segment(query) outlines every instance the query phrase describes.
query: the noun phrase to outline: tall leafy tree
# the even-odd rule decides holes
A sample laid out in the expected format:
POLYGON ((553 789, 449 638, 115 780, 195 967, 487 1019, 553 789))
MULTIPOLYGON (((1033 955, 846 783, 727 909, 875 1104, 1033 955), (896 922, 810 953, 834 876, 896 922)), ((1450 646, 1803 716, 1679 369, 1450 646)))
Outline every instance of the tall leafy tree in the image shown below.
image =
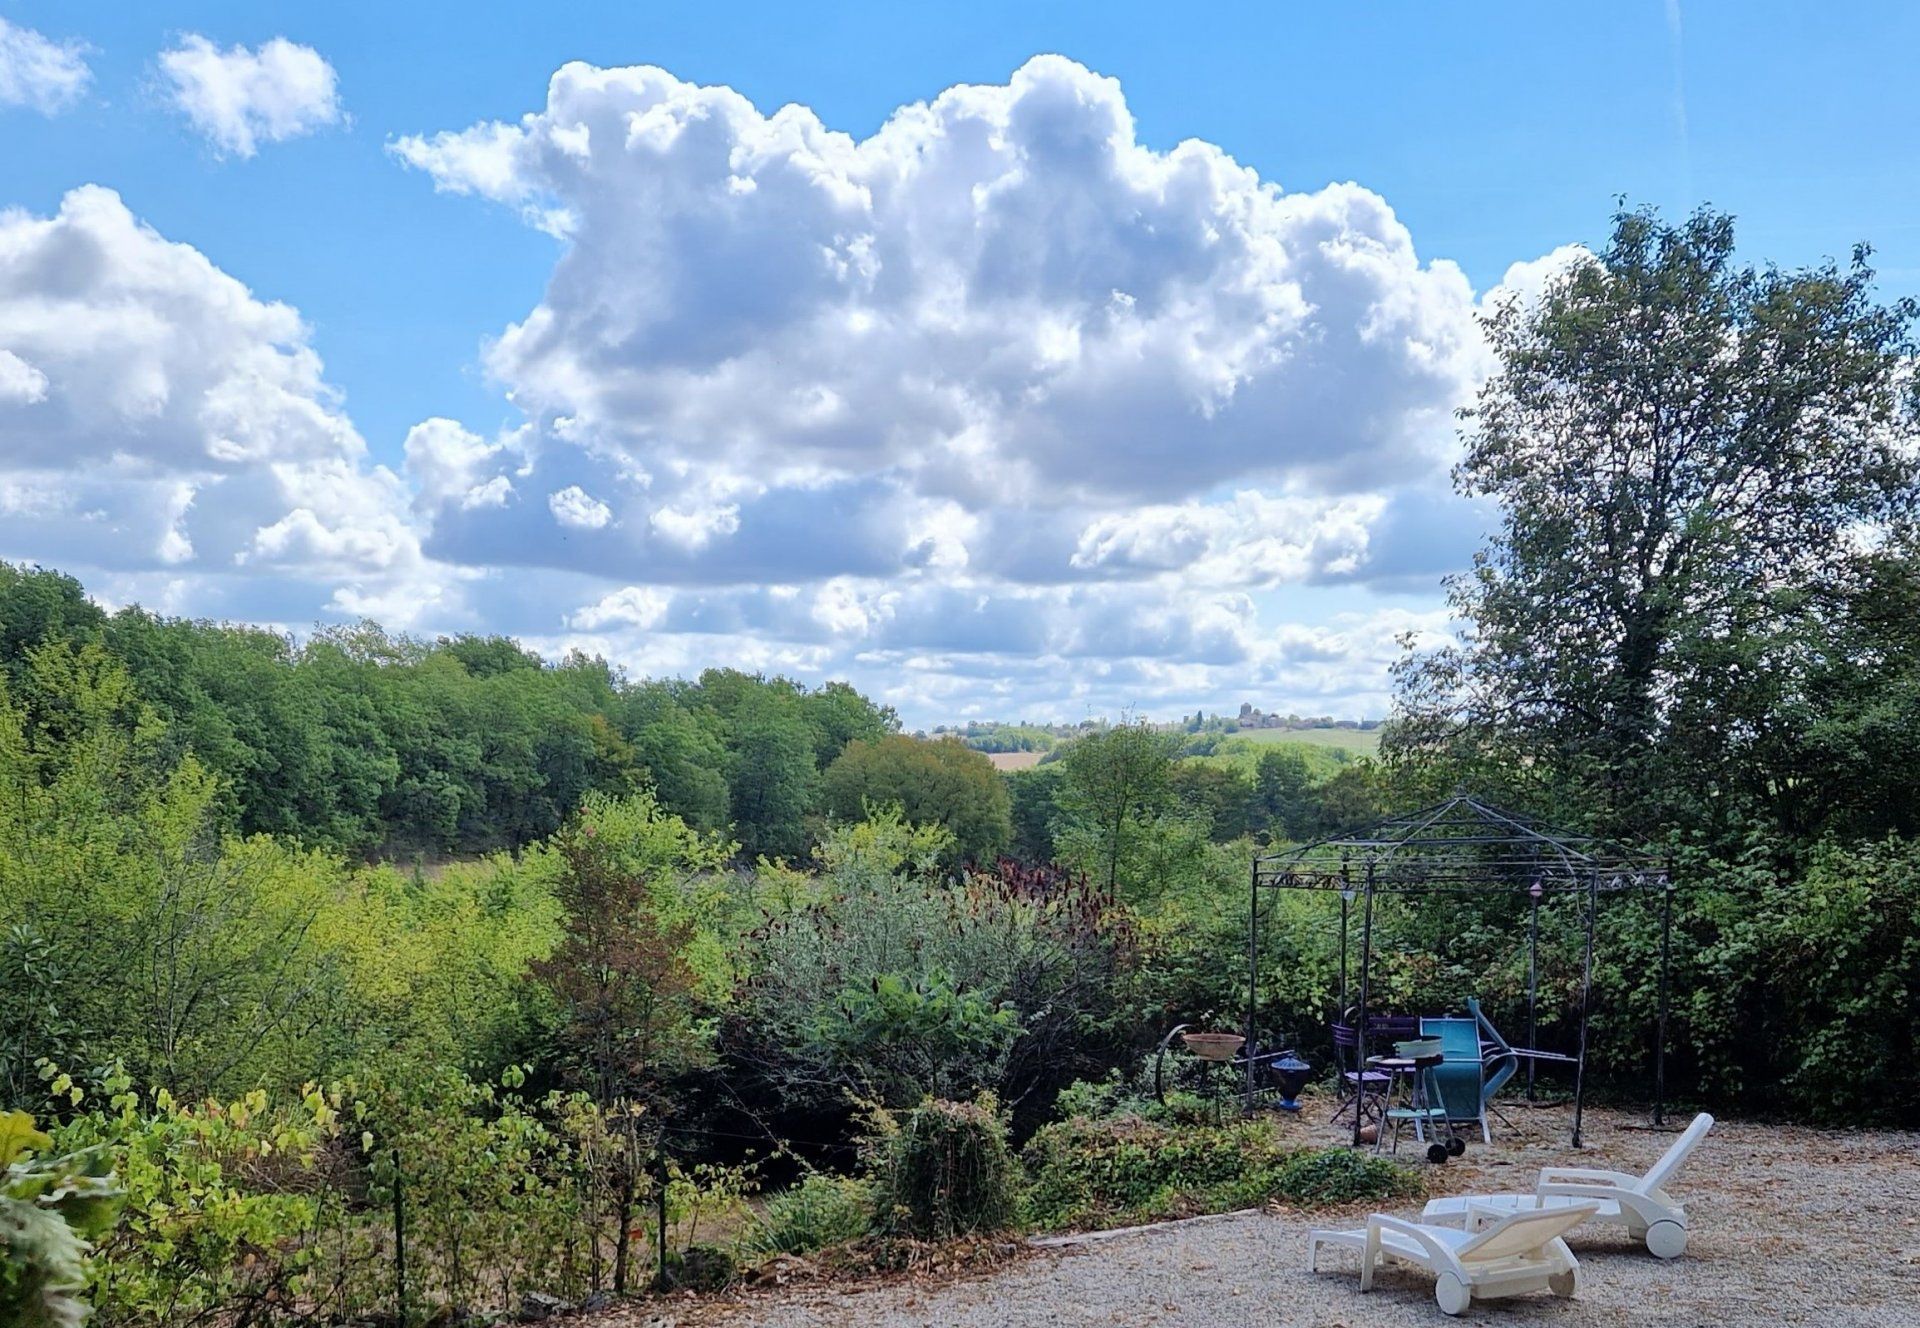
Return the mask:
POLYGON ((876 742, 899 729, 898 716, 892 707, 877 704, 845 682, 831 681, 802 697, 802 709, 815 735, 815 757, 817 766, 824 771, 853 741, 876 742))
POLYGON ((1171 787, 1177 802, 1193 816, 1205 822, 1213 839, 1225 842, 1248 833, 1252 785, 1244 769, 1238 766, 1186 758, 1175 763, 1170 774, 1171 787))
POLYGON ((745 853, 789 858, 803 853, 808 841, 806 818, 813 805, 817 773, 814 763, 814 736, 793 695, 765 690, 745 696, 733 711, 728 766, 730 802, 735 832, 745 853))
POLYGON ((1252 798, 1252 821, 1266 828, 1273 837, 1298 840, 1307 836, 1311 822, 1310 772, 1306 758, 1295 743, 1273 747, 1260 753, 1255 768, 1252 798))
POLYGON ((662 805, 701 830, 716 831, 726 827, 730 814, 723 724, 716 712, 683 702, 678 684, 646 683, 627 691, 621 702, 621 726, 632 742, 637 758, 662 805))
POLYGON ((534 965, 561 1009, 560 1041, 569 1067, 614 1125, 625 1146, 613 1153, 611 1183, 617 1219, 614 1288, 623 1292, 629 1275, 629 1243, 650 1139, 665 1108, 665 1080, 703 1054, 706 1041, 696 1023, 703 991, 713 992, 693 958, 700 917, 688 882, 694 871, 718 865, 721 849, 643 796, 623 801, 590 799, 580 818, 554 837, 545 852, 557 867, 555 893, 566 916, 564 936, 552 955, 534 965))
POLYGON ((1469 572, 1450 583, 1453 608, 1469 626, 1457 646, 1403 666, 1398 749, 1441 746, 1484 773, 1584 791, 1624 830, 1649 830, 1677 813, 1721 822, 1758 803, 1778 809, 1804 794, 1790 775, 1795 734, 1781 725, 1862 576, 1863 552, 1909 518, 1914 507, 1912 302, 1877 303, 1864 248, 1848 262, 1790 271, 1738 263, 1731 218, 1705 209, 1674 225, 1645 210, 1618 214, 1608 246, 1551 280, 1537 299, 1509 301, 1486 322, 1499 367, 1466 413, 1458 489, 1497 502, 1502 526, 1469 572))
POLYGON ((26 674, 26 651, 47 642, 62 641, 76 644, 97 632, 106 617, 87 597, 79 580, 50 570, 0 563, 0 666, 16 685, 26 674))
POLYGON ((1076 740, 1062 758, 1064 772, 1057 802, 1061 818, 1054 837, 1063 859, 1086 871, 1111 892, 1125 884, 1137 890, 1153 883, 1130 878, 1143 861, 1142 851, 1167 819, 1175 819, 1171 770, 1180 745, 1179 734, 1160 732, 1145 723, 1120 723, 1076 740))
POLYGON ((1010 799, 1010 816, 1012 829, 1011 852, 1022 861, 1032 864, 1051 863, 1055 857, 1054 826, 1058 816, 1057 797, 1065 773, 1062 764, 1055 762, 1011 773, 1006 778, 1010 799))
POLYGON ((824 772, 822 798, 826 811, 845 822, 863 819, 870 807, 897 803, 909 823, 943 826, 953 838, 947 855, 951 863, 989 861, 1006 849, 1011 836, 1010 803, 1005 780, 986 755, 970 749, 954 738, 932 741, 891 734, 874 741, 854 740, 824 772))

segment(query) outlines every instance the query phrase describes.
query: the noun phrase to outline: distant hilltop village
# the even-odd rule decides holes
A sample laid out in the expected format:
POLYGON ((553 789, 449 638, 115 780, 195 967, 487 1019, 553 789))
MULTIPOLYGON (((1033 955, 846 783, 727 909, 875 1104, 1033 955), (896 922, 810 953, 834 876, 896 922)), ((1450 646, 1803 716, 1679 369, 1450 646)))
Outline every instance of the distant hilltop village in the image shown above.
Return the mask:
MULTIPOLYGON (((1287 729, 1292 730, 1332 728, 1369 731, 1379 728, 1384 721, 1375 719, 1345 720, 1328 717, 1303 717, 1293 713, 1284 715, 1262 711, 1248 702, 1242 702, 1234 719, 1222 721, 1225 731, 1240 729, 1287 729)), ((1197 712, 1186 724, 1167 727, 1184 727, 1191 731, 1201 731, 1208 726, 1203 713, 1197 712)))
MULTIPOLYGON (((1089 718, 1076 723, 1034 722, 970 721, 963 725, 939 725, 930 730, 930 737, 956 737, 977 750, 990 753, 1017 752, 1046 752, 1076 737, 1107 728, 1111 720, 1089 718)), ((1250 702, 1243 702, 1235 715, 1198 711, 1174 721, 1154 723, 1156 729, 1197 734, 1229 734, 1253 730, 1323 731, 1333 729, 1367 733, 1382 727, 1382 719, 1337 719, 1330 716, 1305 716, 1262 711, 1250 702)))

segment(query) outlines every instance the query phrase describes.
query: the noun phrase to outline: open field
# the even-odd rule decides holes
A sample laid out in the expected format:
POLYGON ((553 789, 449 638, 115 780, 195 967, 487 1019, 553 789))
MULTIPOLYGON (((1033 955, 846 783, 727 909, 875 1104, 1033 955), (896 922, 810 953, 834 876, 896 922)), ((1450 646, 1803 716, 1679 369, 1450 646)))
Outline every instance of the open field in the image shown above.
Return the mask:
POLYGON ((1371 755, 1378 751, 1381 731, 1378 727, 1369 731, 1338 728, 1315 728, 1311 729, 1244 729, 1232 734, 1231 738, 1258 744, 1292 742, 1329 747, 1363 755, 1371 755))
MULTIPOLYGON (((1323 748, 1354 756, 1371 756, 1378 751, 1380 730, 1355 730, 1335 728, 1313 729, 1248 729, 1224 736, 1221 755, 1231 755, 1236 745, 1258 748, 1284 743, 1323 748)), ((1039 764, 1048 753, 1038 751, 986 753, 996 769, 1007 772, 1029 769, 1039 764)), ((1251 756, 1242 750, 1242 760, 1250 760, 1251 756)))
MULTIPOLYGON (((1474 1305, 1461 1323, 1672 1326, 1813 1324, 1863 1328, 1920 1323, 1920 1133, 1834 1132, 1723 1121, 1701 1146, 1674 1187, 1689 1206, 1693 1229, 1688 1255, 1664 1264, 1615 1231, 1576 1232, 1570 1243, 1582 1262, 1580 1294, 1568 1303, 1540 1295, 1474 1305)), ((611 1316, 603 1324, 725 1324, 745 1328, 923 1328, 1004 1328, 1067 1324, 1231 1328, 1342 1325, 1364 1328, 1429 1328, 1449 1321, 1434 1306, 1432 1281, 1406 1272, 1387 1272, 1363 1298, 1354 1268, 1331 1258, 1321 1274, 1306 1272, 1306 1232, 1314 1225, 1360 1225, 1363 1209, 1311 1215, 1282 1209, 1159 1227, 1078 1246, 1036 1251, 993 1273, 956 1280, 899 1279, 857 1288, 817 1286, 772 1291, 662 1314, 658 1306, 611 1316)), ((1590 1110, 1585 1151, 1567 1148, 1564 1109, 1508 1109, 1515 1127, 1442 1168, 1419 1165, 1435 1194, 1522 1188, 1542 1165, 1583 1165, 1642 1171, 1673 1136, 1625 1128, 1641 1118, 1590 1110)), ((1317 1143, 1335 1138, 1323 1124, 1301 1129, 1317 1143)), ((1421 1199, 1395 1210, 1417 1217, 1421 1199)))

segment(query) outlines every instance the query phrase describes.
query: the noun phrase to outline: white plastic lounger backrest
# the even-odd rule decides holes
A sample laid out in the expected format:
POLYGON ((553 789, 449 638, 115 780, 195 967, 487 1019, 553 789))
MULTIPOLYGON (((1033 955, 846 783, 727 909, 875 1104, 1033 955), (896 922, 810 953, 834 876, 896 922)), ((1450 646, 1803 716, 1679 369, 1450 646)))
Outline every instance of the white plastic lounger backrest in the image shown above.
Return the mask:
POLYGON ((1582 1204, 1573 1206, 1522 1210, 1504 1218, 1458 1248, 1457 1255, 1462 1262, 1489 1261, 1533 1252, 1582 1223, 1598 1211, 1598 1204, 1582 1204))
POLYGON ((1693 1150, 1714 1124, 1713 1116, 1701 1112, 1683 1133, 1645 1175, 1635 1188, 1641 1195, 1650 1195, 1661 1190, 1678 1172, 1693 1150))

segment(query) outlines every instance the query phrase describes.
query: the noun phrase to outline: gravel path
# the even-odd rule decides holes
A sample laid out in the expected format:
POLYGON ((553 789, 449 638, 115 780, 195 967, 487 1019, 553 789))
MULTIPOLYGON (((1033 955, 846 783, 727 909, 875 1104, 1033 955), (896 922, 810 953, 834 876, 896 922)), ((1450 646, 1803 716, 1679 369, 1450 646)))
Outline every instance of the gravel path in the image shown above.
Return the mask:
MULTIPOLYGON (((1459 1322, 1691 1326, 1696 1325, 1920 1325, 1920 1134, 1834 1133, 1723 1123, 1701 1145, 1676 1188, 1688 1202, 1693 1225, 1688 1256, 1661 1264, 1614 1232, 1577 1233, 1572 1242, 1582 1261, 1582 1294, 1569 1303, 1542 1296, 1476 1304, 1459 1322)), ((791 1288, 703 1306, 678 1322, 761 1328, 1018 1328, 1027 1325, 1180 1325, 1184 1328, 1392 1327, 1443 1323, 1428 1280, 1387 1272, 1363 1298, 1353 1268, 1306 1273, 1304 1233, 1330 1215, 1274 1211, 1195 1224, 1168 1226, 1083 1246, 1038 1252, 993 1274, 943 1283, 900 1281, 857 1289, 791 1288)), ((1642 1170, 1672 1137, 1622 1128, 1622 1118, 1589 1112, 1588 1148, 1578 1155, 1565 1147, 1563 1112, 1515 1111, 1517 1130, 1443 1168, 1423 1168, 1435 1193, 1524 1188, 1536 1168, 1549 1163, 1642 1170)))

